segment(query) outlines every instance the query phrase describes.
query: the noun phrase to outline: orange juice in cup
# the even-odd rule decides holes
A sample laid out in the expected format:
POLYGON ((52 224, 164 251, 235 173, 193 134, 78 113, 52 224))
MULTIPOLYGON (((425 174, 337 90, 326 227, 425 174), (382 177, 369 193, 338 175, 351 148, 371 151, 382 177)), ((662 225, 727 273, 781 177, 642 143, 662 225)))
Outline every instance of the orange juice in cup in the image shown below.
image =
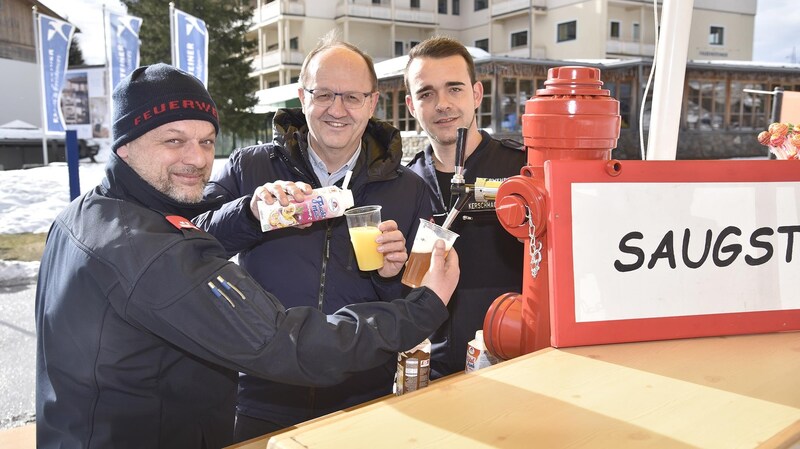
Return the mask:
POLYGON ((345 211, 348 226, 351 239, 356 257, 359 270, 364 271, 370 271, 382 268, 384 263, 383 254, 377 251, 378 244, 375 240, 381 233, 378 227, 381 220, 380 210, 382 206, 364 206, 345 211))
POLYGON ((377 226, 362 226, 349 228, 350 236, 354 249, 359 269, 362 271, 369 271, 378 269, 382 267, 384 263, 383 254, 377 251, 378 244, 375 239, 382 233, 377 226))

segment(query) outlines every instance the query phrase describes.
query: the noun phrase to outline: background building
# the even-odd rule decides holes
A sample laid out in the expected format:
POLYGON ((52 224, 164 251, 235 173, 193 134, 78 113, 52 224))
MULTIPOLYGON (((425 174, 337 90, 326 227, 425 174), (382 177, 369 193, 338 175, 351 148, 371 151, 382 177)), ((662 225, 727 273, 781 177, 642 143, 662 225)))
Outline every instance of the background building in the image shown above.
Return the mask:
POLYGON ((0 108, 0 125, 13 121, 18 120, 40 127, 42 122, 40 72, 37 66, 32 6, 36 6, 39 12, 61 20, 66 20, 37 1, 31 0, 2 0, 0 4, 0 87, 0 104, 14 106, 0 108))
MULTIPOLYGON (((297 81, 303 58, 330 29, 337 29, 343 39, 359 46, 375 59, 379 71, 381 98, 376 116, 391 122, 403 131, 420 131, 405 107, 401 62, 390 61, 405 54, 417 43, 438 33, 450 36, 471 47, 486 94, 479 111, 480 125, 499 134, 518 138, 525 103, 543 83, 550 67, 565 65, 586 65, 600 67, 605 86, 622 103, 623 131, 616 157, 638 157, 639 110, 655 49, 653 2, 649 0, 337 0, 251 0, 255 12, 250 37, 260 43, 253 57, 253 76, 259 77, 259 107, 263 112, 297 104, 296 87, 286 86, 297 81)), ((769 124, 772 96, 744 93, 743 88, 770 91, 779 86, 790 91, 800 89, 796 74, 800 66, 793 64, 752 64, 756 0, 695 0, 692 21, 685 29, 690 33, 678 158, 709 158, 764 154, 764 150, 752 137, 769 124), (714 131, 712 140, 706 131, 714 131)), ((645 124, 650 117, 645 102, 645 124)))

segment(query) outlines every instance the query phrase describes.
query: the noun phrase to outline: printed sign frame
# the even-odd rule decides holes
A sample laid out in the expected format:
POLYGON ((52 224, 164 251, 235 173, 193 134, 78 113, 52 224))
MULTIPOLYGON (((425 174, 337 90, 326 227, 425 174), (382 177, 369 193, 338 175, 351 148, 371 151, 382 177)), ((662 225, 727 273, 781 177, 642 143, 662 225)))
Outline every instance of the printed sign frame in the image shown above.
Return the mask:
POLYGON ((558 160, 545 162, 545 184, 549 193, 547 235, 548 242, 551 342, 554 347, 563 347, 615 343, 800 330, 800 309, 789 309, 644 318, 583 321, 576 319, 576 285, 573 254, 573 186, 585 183, 745 183, 784 182, 800 184, 800 163, 774 160, 678 161, 577 161, 558 160))

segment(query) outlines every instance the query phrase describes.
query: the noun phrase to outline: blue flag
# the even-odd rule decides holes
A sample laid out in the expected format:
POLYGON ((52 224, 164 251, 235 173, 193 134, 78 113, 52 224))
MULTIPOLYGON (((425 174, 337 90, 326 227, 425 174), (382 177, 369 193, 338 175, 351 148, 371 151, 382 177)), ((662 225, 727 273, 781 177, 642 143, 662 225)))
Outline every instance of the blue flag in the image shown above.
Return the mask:
POLYGON ((208 31, 204 21, 179 10, 172 8, 172 43, 173 65, 195 76, 207 86, 207 77, 208 31))
POLYGON ((65 131, 64 119, 60 106, 61 91, 65 80, 65 73, 68 63, 68 56, 70 43, 75 27, 69 23, 38 13, 38 37, 40 57, 44 108, 43 129, 46 133, 56 133, 65 131))
POLYGON ((139 66, 139 50, 140 44, 139 37, 139 33, 143 19, 137 17, 109 12, 108 17, 109 48, 108 49, 109 55, 111 83, 111 91, 115 88, 119 82, 139 66))

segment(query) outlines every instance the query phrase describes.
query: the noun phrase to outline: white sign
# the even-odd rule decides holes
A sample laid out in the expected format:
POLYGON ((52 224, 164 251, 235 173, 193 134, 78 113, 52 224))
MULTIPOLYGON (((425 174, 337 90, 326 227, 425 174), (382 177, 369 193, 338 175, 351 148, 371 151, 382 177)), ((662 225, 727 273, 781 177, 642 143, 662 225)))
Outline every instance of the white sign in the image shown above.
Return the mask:
POLYGON ((714 182, 710 183, 575 183, 571 184, 574 286, 575 292, 575 322, 584 322, 764 311, 800 308, 800 182, 714 182))

